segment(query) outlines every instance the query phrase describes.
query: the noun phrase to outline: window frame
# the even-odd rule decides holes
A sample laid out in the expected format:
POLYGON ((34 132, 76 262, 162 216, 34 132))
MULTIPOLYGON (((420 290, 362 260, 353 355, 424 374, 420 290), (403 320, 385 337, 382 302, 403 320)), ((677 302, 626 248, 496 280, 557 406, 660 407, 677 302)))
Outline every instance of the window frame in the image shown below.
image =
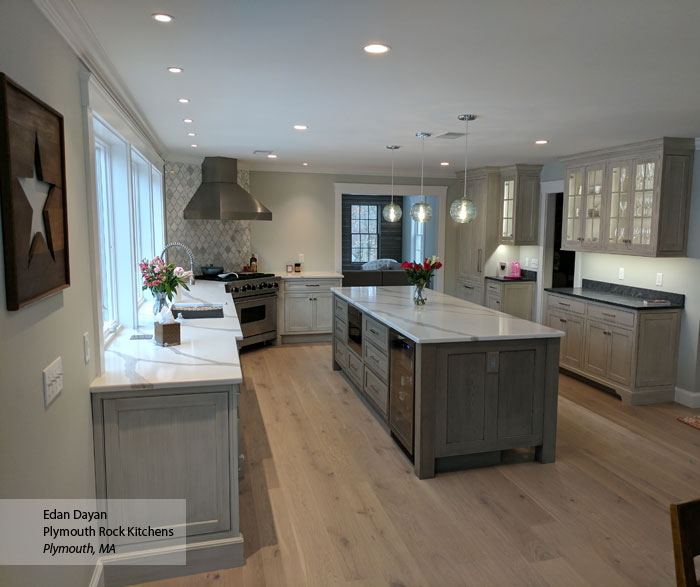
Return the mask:
POLYGON ((361 264, 378 259, 380 249, 381 225, 379 205, 366 203, 352 203, 350 206, 350 259, 353 264, 361 264), (352 225, 353 221, 353 209, 358 208, 358 218, 359 222, 366 220, 369 222, 374 219, 376 230, 373 232, 369 231, 369 225, 367 231, 353 231, 352 225), (356 248, 353 244, 353 237, 357 235, 361 240, 363 236, 371 237, 375 236, 375 247, 365 247, 361 246, 356 248), (367 256, 366 260, 360 253, 360 259, 355 262, 355 250, 363 251, 367 251, 367 256), (362 218, 362 209, 367 209, 367 218, 362 218), (370 218, 370 208, 374 208, 374 218, 370 218), (374 251, 374 258, 372 258, 371 251, 374 251))

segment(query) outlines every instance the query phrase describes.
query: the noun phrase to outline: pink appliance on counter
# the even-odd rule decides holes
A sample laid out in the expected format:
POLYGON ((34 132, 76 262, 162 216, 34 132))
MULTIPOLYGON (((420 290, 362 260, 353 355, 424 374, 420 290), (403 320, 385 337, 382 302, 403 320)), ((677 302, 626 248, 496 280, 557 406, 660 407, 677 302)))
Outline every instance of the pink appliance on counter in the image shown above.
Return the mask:
POLYGON ((520 263, 516 261, 509 263, 509 267, 508 274, 504 276, 504 279, 520 279, 521 277, 520 263))

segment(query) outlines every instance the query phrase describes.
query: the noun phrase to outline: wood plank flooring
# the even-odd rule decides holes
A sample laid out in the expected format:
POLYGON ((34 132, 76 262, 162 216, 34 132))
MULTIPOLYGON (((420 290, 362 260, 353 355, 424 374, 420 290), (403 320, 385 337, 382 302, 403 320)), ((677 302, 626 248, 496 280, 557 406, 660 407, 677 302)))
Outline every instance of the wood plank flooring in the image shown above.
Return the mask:
POLYGON ((245 539, 246 566, 148 584, 152 587, 263 586, 485 585, 614 586, 675 584, 668 504, 700 496, 700 431, 677 421, 675 416, 700 413, 675 404, 633 407, 565 375, 560 376, 557 462, 547 465, 529 461, 444 474, 430 480, 418 481, 405 457, 342 376, 331 370, 331 344, 272 346, 242 353, 245 381, 241 397, 242 446, 246 457, 246 475, 240 486, 241 529, 245 539))

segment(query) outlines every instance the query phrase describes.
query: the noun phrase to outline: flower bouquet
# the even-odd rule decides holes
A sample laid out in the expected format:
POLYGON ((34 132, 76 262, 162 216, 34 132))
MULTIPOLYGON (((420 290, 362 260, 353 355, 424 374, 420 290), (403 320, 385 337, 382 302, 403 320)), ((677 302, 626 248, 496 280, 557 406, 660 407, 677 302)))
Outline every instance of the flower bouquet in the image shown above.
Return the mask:
POLYGON ((408 277, 410 283, 414 285, 414 295, 413 300, 416 305, 423 306, 426 304, 427 298, 423 293, 423 289, 430 280, 434 272, 443 266, 436 255, 429 258, 425 258, 423 263, 404 261, 401 266, 405 271, 408 277))
POLYGON ((186 271, 181 267, 177 267, 173 264, 166 264, 161 257, 157 256, 150 261, 144 259, 139 265, 143 281, 142 290, 149 289, 155 298, 154 309, 154 314, 158 314, 164 305, 166 298, 171 302, 173 297, 177 292, 177 287, 182 286, 189 291, 188 282, 192 275, 192 271, 186 271))

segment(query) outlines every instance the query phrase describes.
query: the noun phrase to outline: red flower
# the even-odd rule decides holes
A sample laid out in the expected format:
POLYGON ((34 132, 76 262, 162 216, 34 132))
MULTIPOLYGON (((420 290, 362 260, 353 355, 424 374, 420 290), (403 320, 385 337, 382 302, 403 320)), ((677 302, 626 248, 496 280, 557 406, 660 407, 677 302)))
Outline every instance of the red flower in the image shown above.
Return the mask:
POLYGON ((411 267, 411 265, 408 261, 404 261, 403 263, 402 261, 401 267, 402 269, 406 269, 411 267))
POLYGON ((425 259, 423 266, 423 268, 427 271, 429 271, 431 267, 430 263, 428 259, 425 259))
POLYGON ((439 269, 443 266, 441 262, 438 261, 435 266, 435 269, 439 269))

